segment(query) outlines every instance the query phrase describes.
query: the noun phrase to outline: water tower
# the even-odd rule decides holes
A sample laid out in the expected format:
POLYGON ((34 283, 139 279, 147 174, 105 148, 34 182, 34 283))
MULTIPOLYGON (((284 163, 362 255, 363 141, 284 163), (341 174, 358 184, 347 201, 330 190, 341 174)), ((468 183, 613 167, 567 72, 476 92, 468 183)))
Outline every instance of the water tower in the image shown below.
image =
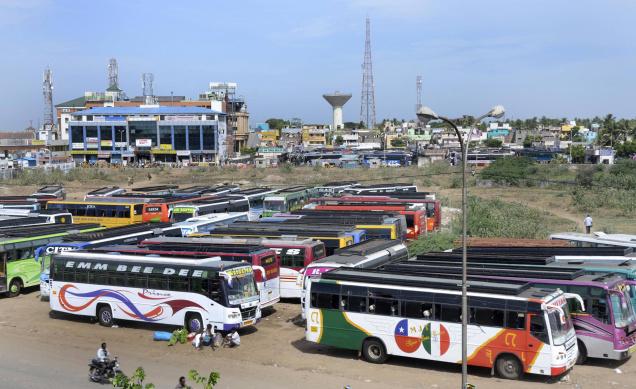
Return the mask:
POLYGON ((352 94, 344 94, 337 92, 330 94, 324 94, 323 97, 333 108, 333 130, 335 130, 343 128, 342 109, 343 105, 351 98, 352 94))

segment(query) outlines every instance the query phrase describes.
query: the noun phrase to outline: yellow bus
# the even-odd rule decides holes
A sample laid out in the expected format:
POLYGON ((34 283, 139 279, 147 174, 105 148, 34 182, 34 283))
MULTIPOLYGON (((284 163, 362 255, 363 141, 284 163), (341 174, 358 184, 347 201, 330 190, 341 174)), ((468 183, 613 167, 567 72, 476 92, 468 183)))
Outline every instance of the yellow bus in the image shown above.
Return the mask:
POLYGON ((53 209, 60 210, 65 209, 72 214, 74 223, 97 223, 105 227, 115 227, 134 224, 142 222, 143 202, 105 202, 86 200, 80 201, 51 201, 47 203, 47 209, 53 209))

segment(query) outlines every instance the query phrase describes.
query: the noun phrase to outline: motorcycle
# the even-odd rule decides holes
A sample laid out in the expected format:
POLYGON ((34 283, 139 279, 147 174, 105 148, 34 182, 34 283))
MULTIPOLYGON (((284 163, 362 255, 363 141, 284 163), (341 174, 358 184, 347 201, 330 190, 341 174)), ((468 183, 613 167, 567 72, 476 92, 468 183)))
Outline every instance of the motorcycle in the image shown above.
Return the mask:
POLYGON ((118 358, 116 356, 114 359, 105 361, 103 362, 96 358, 92 359, 89 365, 89 380, 93 382, 100 383, 109 383, 111 379, 115 377, 119 373, 121 373, 119 366, 118 358))

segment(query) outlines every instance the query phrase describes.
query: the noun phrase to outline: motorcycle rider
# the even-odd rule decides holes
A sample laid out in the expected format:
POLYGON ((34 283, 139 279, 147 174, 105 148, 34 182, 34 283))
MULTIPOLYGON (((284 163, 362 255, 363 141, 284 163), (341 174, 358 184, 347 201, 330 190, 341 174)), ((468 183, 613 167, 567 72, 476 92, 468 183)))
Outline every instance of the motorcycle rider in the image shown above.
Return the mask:
POLYGON ((103 342, 100 347, 97 351, 97 358, 100 362, 104 363, 110 360, 108 349, 107 351, 107 346, 105 342, 103 342))

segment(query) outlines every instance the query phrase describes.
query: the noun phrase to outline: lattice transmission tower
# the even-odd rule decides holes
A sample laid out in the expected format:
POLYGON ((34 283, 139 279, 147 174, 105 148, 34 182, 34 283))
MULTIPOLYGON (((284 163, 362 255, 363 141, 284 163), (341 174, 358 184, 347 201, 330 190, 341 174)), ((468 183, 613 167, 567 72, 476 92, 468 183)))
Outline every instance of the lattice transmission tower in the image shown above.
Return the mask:
POLYGON ((52 95, 53 91, 52 72, 50 68, 46 68, 44 72, 43 79, 43 93, 44 105, 43 122, 44 128, 52 129, 55 125, 54 115, 53 110, 53 99, 52 95))
POLYGON ((373 129, 376 123, 375 100, 375 88, 373 76, 371 50, 370 20, 367 16, 366 21, 366 33, 365 46, 364 61, 362 67, 362 83, 360 120, 365 124, 366 128, 373 129))
POLYGON ((107 90, 112 91, 119 91, 118 76, 118 66, 117 61, 114 57, 109 60, 108 69, 108 73, 109 85, 107 90))
POLYGON ((419 75, 416 78, 416 111, 417 113, 422 106, 421 96, 422 94, 422 77, 423 76, 419 75))

